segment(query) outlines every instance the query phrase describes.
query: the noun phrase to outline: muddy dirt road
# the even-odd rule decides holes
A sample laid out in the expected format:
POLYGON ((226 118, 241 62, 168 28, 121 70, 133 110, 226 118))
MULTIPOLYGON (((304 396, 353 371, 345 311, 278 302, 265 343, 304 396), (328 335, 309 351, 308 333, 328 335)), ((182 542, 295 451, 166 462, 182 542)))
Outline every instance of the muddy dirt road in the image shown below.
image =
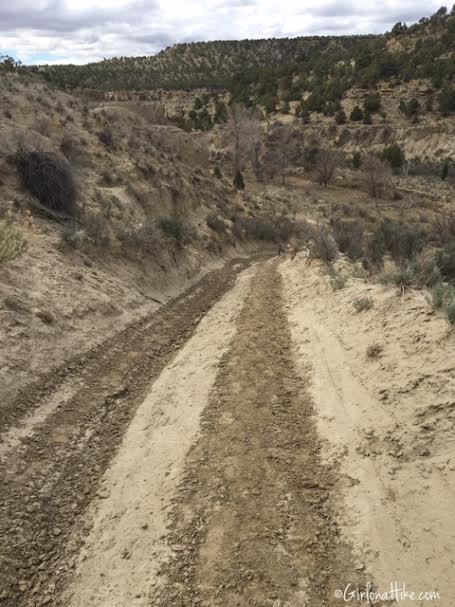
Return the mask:
MULTIPOLYGON (((327 457, 331 428, 323 421, 338 386, 325 358, 325 375, 330 378, 330 402, 321 408, 324 396, 312 358, 317 358, 317 347, 299 326, 299 301, 290 262, 271 259, 253 263, 238 260, 208 275, 180 297, 59 372, 3 407, 0 441, 0 606, 12 607, 88 607, 126 607, 131 605, 164 607, 211 606, 330 607, 344 604, 338 590, 361 587, 376 578, 369 559, 351 544, 356 529, 346 518, 347 486, 368 485, 369 466, 361 465, 365 456, 347 448, 355 429, 343 425, 345 445, 338 439, 336 456, 327 457), (305 356, 305 342, 312 356, 305 356)), ((390 567, 390 581, 395 580, 394 562, 401 547, 400 539, 377 533, 370 549, 381 554, 381 573, 390 567)), ((361 500, 363 515, 384 521, 375 511, 389 511, 383 492, 361 500)), ((450 567, 451 558, 443 549, 442 566, 450 567)), ((429 543, 441 547, 438 529, 429 543)), ((302 322, 305 329, 312 312, 308 310, 302 322)), ((393 507, 394 517, 406 515, 393 507)), ((425 605, 422 601, 401 604, 425 605)))

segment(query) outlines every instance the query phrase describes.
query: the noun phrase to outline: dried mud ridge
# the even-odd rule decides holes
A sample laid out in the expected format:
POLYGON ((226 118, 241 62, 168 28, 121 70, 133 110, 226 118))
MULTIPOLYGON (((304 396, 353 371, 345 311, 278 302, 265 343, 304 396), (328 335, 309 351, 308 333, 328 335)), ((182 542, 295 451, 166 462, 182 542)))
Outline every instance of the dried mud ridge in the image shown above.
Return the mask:
POLYGON ((234 260, 222 269, 210 273, 185 293, 147 318, 132 325, 85 356, 77 358, 23 393, 12 403, 2 403, 2 430, 12 425, 18 418, 38 406, 43 398, 52 394, 69 374, 74 375, 78 384, 77 392, 53 412, 31 437, 22 440, 20 448, 0 464, 0 606, 7 607, 58 605, 58 595, 74 565, 74 557, 80 547, 80 539, 89 530, 84 528, 83 515, 88 505, 97 494, 98 483, 116 450, 138 406, 143 400, 152 382, 192 334, 200 319, 221 295, 231 288, 238 273, 251 262, 245 260, 234 260))
POLYGON ((228 352, 223 358, 211 398, 202 418, 202 434, 189 454, 185 475, 173 504, 168 542, 174 553, 169 563, 163 563, 160 580, 150 604, 158 607, 223 606, 321 607, 341 604, 333 592, 348 582, 363 584, 362 574, 355 569, 349 547, 342 540, 333 514, 337 506, 333 488, 336 481, 336 470, 325 467, 321 462, 311 400, 294 369, 290 332, 281 297, 281 284, 275 263, 268 262, 259 266, 237 323, 237 333, 228 352))

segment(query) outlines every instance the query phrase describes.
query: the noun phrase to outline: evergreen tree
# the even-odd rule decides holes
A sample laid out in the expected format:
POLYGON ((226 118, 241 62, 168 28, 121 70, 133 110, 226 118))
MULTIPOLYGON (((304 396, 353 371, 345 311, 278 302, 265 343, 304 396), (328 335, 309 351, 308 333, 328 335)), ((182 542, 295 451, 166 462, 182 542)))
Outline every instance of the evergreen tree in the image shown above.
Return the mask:
POLYGON ((350 119, 355 122, 357 121, 361 121, 364 117, 364 115, 360 107, 356 105, 353 109, 350 115, 350 119))
POLYGON ((335 116, 336 123, 340 125, 345 124, 347 120, 346 114, 344 110, 343 109, 339 109, 335 116))
POLYGON ((353 153, 352 160, 352 164, 355 169, 359 169, 362 163, 362 159, 361 155, 359 151, 357 151, 353 153))
POLYGON ((243 190, 245 187, 244 179, 242 174, 240 170, 238 170, 235 175, 233 180, 233 184, 236 189, 239 190, 243 190))
POLYGON ((379 111, 379 110, 381 106, 381 99, 379 94, 371 94, 369 95, 368 95, 364 102, 364 107, 365 111, 372 113, 379 111))
POLYGON ((395 170, 399 170, 403 165, 405 161, 405 156, 404 152, 398 144, 393 144, 385 147, 381 155, 381 160, 388 162, 391 168, 395 170))

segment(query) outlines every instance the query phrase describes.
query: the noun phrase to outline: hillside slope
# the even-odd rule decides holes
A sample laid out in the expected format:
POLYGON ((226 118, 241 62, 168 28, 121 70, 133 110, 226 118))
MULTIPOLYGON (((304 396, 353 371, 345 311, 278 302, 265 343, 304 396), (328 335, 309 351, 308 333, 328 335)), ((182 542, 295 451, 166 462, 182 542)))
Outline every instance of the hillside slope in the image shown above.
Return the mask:
POLYGON ((199 86, 214 87, 227 87, 237 73, 253 74, 259 70, 267 70, 305 61, 325 54, 343 51, 352 53, 351 49, 358 48, 368 40, 378 40, 375 36, 368 37, 360 36, 327 38, 314 36, 293 38, 232 41, 219 41, 177 44, 153 56, 115 58, 80 66, 70 65, 40 66, 37 70, 60 86, 90 88, 104 90, 142 90, 162 88, 177 89, 192 89, 199 86))
POLYGON ((0 343, 0 380, 3 403, 13 397, 17 390, 82 350, 90 348, 113 332, 149 313, 185 288, 201 274, 256 245, 248 240, 241 228, 243 218, 251 217, 253 209, 247 199, 235 191, 227 179, 214 177, 207 149, 196 138, 173 126, 154 124, 134 108, 115 104, 93 103, 53 90, 39 77, 22 73, 0 73, 3 111, 0 117, 0 343), (64 188, 76 183, 75 205, 55 211, 30 191, 30 184, 39 185, 49 197, 64 174, 64 188), (39 166, 30 163, 38 158, 50 163, 41 181, 39 166), (19 169, 24 158, 29 163, 28 188, 19 169), (56 173, 56 167, 63 167, 63 174, 56 173))
POLYGON ((222 41, 178 44, 150 57, 121 57, 81 66, 67 65, 43 66, 35 68, 59 86, 89 88, 103 90, 193 89, 202 86, 228 89, 239 99, 252 98, 266 100, 271 107, 276 96, 285 101, 304 100, 310 92, 313 96, 311 103, 314 107, 322 103, 337 102, 348 89, 356 86, 373 87, 382 80, 407 81, 417 78, 431 78, 435 87, 439 88, 452 79, 455 73, 454 53, 455 49, 455 16, 443 8, 435 14, 410 27, 398 22, 391 32, 383 35, 310 37, 258 40, 222 41))
POLYGON ((34 67, 56 86, 77 91, 94 99, 128 101, 141 105, 156 105, 157 112, 186 130, 209 130, 225 122, 228 103, 233 100, 259 108, 266 120, 294 121, 319 132, 323 140, 345 151, 378 149, 389 141, 399 141, 411 161, 431 163, 440 171, 442 163, 455 157, 452 133, 455 108, 455 15, 443 9, 411 26, 397 22, 390 33, 373 36, 305 37, 286 39, 223 41, 177 44, 152 57, 121 57, 81 66, 67 65, 34 67))

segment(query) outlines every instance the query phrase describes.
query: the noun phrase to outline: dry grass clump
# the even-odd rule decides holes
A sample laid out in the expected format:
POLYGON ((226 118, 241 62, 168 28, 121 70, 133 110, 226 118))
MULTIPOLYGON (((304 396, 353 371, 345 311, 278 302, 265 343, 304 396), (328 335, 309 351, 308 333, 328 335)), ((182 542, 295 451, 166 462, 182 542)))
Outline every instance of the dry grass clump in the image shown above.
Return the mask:
POLYGON ((432 290, 432 302, 435 308, 440 309, 444 311, 450 324, 455 326, 455 288, 453 285, 445 283, 438 283, 432 290))
POLYGON ((348 281, 348 277, 339 273, 335 271, 331 273, 330 280, 331 285, 333 290, 339 290, 343 289, 346 285, 348 281))
POLYGON ((380 344, 376 342, 368 346, 368 347, 366 351, 367 358, 371 359, 375 359, 379 358, 379 357, 383 351, 383 346, 380 344))
POLYGON ((11 261, 21 255, 25 250, 27 245, 20 230, 14 226, 5 221, 0 222, 0 264, 11 261))
POLYGON ((366 297, 361 297, 356 299, 353 301, 353 305, 357 313, 361 313, 360 312, 369 310, 373 307, 374 303, 372 298, 368 296, 364 296, 366 297))

